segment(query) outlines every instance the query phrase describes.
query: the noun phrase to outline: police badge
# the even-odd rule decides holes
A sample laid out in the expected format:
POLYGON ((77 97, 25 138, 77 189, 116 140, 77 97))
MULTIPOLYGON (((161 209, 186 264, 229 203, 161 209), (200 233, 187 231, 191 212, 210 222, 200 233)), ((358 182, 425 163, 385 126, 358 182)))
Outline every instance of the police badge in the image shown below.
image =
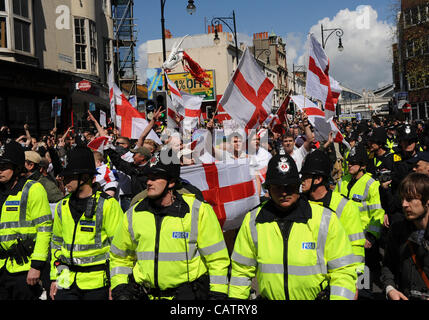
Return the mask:
POLYGON ((153 156, 150 160, 149 162, 149 166, 152 167, 156 165, 157 165, 160 160, 159 159, 159 155, 158 153, 154 155, 153 156))
POLYGON ((286 174, 290 169, 290 165, 287 159, 288 158, 282 157, 279 162, 278 164, 278 168, 279 170, 282 174, 286 174))

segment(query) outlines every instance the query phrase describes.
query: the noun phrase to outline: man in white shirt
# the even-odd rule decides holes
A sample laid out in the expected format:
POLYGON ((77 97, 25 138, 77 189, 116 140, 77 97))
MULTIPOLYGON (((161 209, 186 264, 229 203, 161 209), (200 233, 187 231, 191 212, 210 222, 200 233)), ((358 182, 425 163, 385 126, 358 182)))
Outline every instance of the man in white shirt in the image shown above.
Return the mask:
POLYGON ((290 155, 294 159, 299 172, 300 171, 304 160, 307 154, 311 152, 314 139, 314 135, 311 130, 311 126, 306 115, 303 115, 303 119, 302 124, 304 128, 304 132, 306 137, 306 140, 303 145, 299 148, 295 148, 295 138, 292 133, 288 132, 282 137, 282 146, 286 153, 290 155))

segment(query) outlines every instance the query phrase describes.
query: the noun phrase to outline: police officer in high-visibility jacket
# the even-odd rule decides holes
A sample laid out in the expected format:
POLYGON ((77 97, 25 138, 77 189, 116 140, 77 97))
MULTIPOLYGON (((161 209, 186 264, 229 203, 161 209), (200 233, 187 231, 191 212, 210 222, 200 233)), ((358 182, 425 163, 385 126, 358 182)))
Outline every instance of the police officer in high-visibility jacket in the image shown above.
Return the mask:
POLYGON ((117 200, 102 192, 94 192, 93 187, 94 177, 97 173, 93 154, 91 150, 84 146, 77 146, 71 153, 67 167, 63 170, 64 184, 69 194, 56 205, 51 248, 52 252, 51 275, 51 298, 55 300, 109 300, 110 279, 109 272, 109 253, 112 239, 120 220, 123 216, 123 212, 117 200))
POLYGON ((370 173, 366 172, 366 167, 369 161, 367 151, 363 143, 360 143, 351 150, 348 158, 349 166, 349 174, 343 177, 336 186, 335 190, 350 199, 356 202, 359 207, 362 225, 365 235, 365 263, 369 268, 371 272, 371 284, 378 280, 378 276, 381 270, 379 249, 377 244, 380 237, 383 224, 385 211, 382 207, 379 193, 380 183, 374 179, 370 173))
POLYGON ((48 258, 49 248, 52 231, 52 216, 46 191, 41 184, 25 178, 25 158, 24 149, 17 142, 11 142, 4 147, 4 152, 0 158, 0 300, 38 300, 43 290, 39 284, 41 272, 48 258))
POLYGON ((257 207, 246 215, 237 236, 231 260, 232 266, 229 293, 229 298, 248 299, 250 291, 252 278, 256 275, 261 299, 277 300, 354 299, 356 288, 357 272, 356 274, 357 263, 348 237, 337 217, 330 209, 309 202, 299 194, 300 182, 299 174, 294 160, 288 155, 281 152, 269 161, 265 185, 269 192, 271 199, 257 207))
POLYGON ((365 253, 364 249, 365 239, 361 221, 359 208, 355 203, 339 193, 331 190, 329 187, 329 180, 331 176, 332 169, 331 163, 328 155, 324 152, 320 150, 316 150, 307 156, 301 170, 302 188, 302 192, 306 194, 311 201, 330 209, 335 212, 341 223, 345 229, 352 246, 356 261, 359 262, 358 273, 363 274, 364 269, 365 253))
POLYGON ((227 298, 228 282, 227 278, 230 261, 220 224, 214 211, 209 204, 198 200, 194 194, 180 194, 176 191, 180 181, 180 162, 163 163, 162 158, 163 153, 157 153, 152 158, 146 170, 147 178, 147 197, 130 208, 123 219, 114 237, 111 249, 112 296, 114 300, 164 299, 191 300, 222 299, 227 298))

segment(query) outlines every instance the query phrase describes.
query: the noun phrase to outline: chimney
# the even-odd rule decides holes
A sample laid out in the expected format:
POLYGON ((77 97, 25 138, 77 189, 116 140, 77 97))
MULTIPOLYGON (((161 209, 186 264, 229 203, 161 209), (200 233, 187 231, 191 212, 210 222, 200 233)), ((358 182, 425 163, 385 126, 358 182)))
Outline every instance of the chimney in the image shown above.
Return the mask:
POLYGON ((165 32, 165 38, 167 39, 171 39, 172 38, 172 34, 170 30, 168 29, 166 29, 165 32))

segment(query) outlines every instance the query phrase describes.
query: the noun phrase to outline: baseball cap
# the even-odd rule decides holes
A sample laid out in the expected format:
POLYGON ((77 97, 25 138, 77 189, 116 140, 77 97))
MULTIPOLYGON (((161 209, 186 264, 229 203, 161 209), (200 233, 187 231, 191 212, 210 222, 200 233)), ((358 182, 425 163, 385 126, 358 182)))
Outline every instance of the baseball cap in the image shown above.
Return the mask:
POLYGON ((28 161, 35 163, 35 164, 39 164, 41 161, 41 157, 38 152, 32 151, 25 151, 25 160, 28 161))
POLYGON ((149 159, 150 157, 151 159, 152 155, 150 151, 145 147, 142 146, 132 150, 130 151, 134 154, 138 154, 137 153, 144 156, 149 159))

